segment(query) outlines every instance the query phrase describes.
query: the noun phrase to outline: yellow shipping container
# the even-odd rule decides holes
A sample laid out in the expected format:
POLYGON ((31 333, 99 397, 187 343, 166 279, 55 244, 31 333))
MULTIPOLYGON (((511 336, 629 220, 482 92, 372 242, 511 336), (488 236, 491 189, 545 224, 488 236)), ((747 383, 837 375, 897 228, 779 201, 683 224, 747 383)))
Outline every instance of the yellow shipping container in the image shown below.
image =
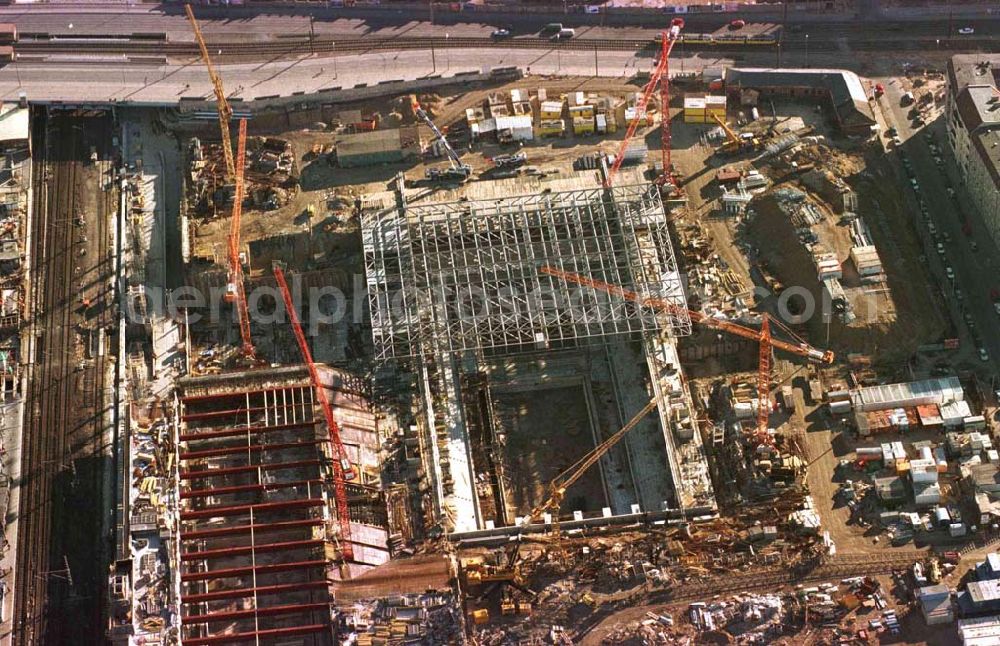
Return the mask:
POLYGON ((594 134, 596 129, 595 122, 593 118, 578 117, 573 119, 573 125, 574 133, 578 135, 590 134, 594 134))
POLYGON ((536 134, 542 137, 546 136, 561 135, 565 132, 565 126, 562 119, 554 119, 552 120, 541 120, 536 128, 536 134))

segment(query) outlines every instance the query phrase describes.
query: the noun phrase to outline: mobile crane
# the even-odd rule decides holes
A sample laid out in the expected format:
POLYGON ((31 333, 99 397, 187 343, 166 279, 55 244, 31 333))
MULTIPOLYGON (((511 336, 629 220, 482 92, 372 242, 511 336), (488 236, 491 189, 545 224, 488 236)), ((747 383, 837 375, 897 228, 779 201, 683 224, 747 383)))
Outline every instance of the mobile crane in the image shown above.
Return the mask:
POLYGON ((233 111, 226 97, 221 78, 214 69, 208 50, 201 31, 190 4, 185 4, 185 11, 194 33, 195 38, 199 46, 202 59, 206 67, 212 83, 217 105, 219 123, 221 135, 221 140, 228 178, 235 178, 236 172, 235 164, 231 141, 230 126, 233 111))
POLYGON ((714 329, 757 341, 759 345, 758 381, 757 385, 759 401, 757 423, 753 441, 758 445, 773 445, 773 439, 768 431, 768 422, 770 406, 770 373, 772 348, 777 348, 819 364, 833 364, 834 352, 827 350, 820 350, 810 345, 776 319, 765 313, 760 331, 729 321, 718 319, 696 311, 688 310, 664 299, 646 297, 622 287, 548 266, 540 268, 541 273, 560 278, 570 283, 593 288, 655 310, 664 311, 689 317, 692 322, 714 329), (794 340, 788 341, 771 337, 771 325, 777 326, 794 340))
POLYGON ((731 154, 749 150, 759 150, 761 147, 761 141, 756 137, 748 139, 742 137, 737 133, 723 120, 713 113, 711 116, 715 121, 723 130, 726 135, 727 141, 721 148, 722 152, 731 154))
POLYGON ((462 182, 466 181, 472 176, 472 167, 462 161, 445 136, 422 107, 415 95, 411 95, 411 106, 414 114, 430 128, 443 147, 450 162, 450 167, 444 169, 432 168, 427 169, 425 176, 429 181, 443 181, 456 180, 462 182))
POLYGON ((624 160, 625 154, 636 132, 640 119, 645 117, 647 105, 655 89, 659 84, 661 101, 661 149, 663 168, 663 174, 656 180, 660 185, 672 182, 671 137, 669 103, 669 59, 673 46, 680 38, 680 33, 685 24, 684 18, 673 18, 669 29, 660 35, 661 47, 660 59, 650 78, 636 107, 635 117, 630 122, 624 138, 608 171, 604 183, 604 188, 610 188, 624 160))

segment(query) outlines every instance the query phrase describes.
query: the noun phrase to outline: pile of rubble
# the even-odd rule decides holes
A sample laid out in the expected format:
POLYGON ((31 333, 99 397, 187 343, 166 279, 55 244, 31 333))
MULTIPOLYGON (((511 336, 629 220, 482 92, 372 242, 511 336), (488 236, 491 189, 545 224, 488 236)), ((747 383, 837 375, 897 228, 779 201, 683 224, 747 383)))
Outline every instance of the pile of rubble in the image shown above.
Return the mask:
POLYGON ((455 598, 449 590, 413 594, 400 595, 356 602, 352 608, 340 611, 341 639, 338 643, 362 646, 383 646, 400 643, 444 644, 460 643, 463 630, 460 611, 455 598))
MULTIPOLYGON (((295 158, 291 144, 287 140, 270 137, 252 137, 247 139, 245 167, 246 186, 245 193, 253 207, 262 210, 275 210, 285 205, 294 197, 297 184, 295 158)), ((221 163, 221 144, 204 144, 197 138, 192 138, 188 150, 187 202, 189 216, 208 218, 229 214, 235 192, 235 186, 230 178, 226 177, 225 164, 221 163)))

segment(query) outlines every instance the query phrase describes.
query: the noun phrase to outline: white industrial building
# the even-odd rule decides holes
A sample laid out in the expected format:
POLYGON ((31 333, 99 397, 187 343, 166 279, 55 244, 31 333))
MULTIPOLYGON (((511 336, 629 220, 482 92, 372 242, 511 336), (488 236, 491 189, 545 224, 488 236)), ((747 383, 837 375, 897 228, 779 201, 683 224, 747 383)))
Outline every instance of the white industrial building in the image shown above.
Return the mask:
POLYGON ((948 92, 946 110, 948 140, 961 171, 964 187, 970 200, 981 215, 991 236, 1000 245, 1000 96, 996 89, 1000 82, 1000 55, 977 54, 954 55, 948 65, 948 92))

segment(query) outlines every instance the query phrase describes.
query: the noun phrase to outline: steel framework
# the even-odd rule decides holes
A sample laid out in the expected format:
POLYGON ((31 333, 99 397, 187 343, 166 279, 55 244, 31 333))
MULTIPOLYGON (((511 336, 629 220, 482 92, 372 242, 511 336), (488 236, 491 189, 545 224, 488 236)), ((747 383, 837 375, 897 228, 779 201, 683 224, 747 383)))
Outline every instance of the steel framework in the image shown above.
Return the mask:
POLYGON ((689 334, 691 327, 658 188, 643 184, 442 203, 406 204, 401 198, 395 205, 362 210, 362 227, 368 290, 376 355, 381 360, 419 355, 423 352, 456 352, 479 349, 513 352, 571 345, 588 338, 649 332, 668 324, 676 336, 689 334), (675 310, 659 315, 627 301, 601 297, 539 272, 546 265, 630 286, 636 292, 677 303, 675 310))

